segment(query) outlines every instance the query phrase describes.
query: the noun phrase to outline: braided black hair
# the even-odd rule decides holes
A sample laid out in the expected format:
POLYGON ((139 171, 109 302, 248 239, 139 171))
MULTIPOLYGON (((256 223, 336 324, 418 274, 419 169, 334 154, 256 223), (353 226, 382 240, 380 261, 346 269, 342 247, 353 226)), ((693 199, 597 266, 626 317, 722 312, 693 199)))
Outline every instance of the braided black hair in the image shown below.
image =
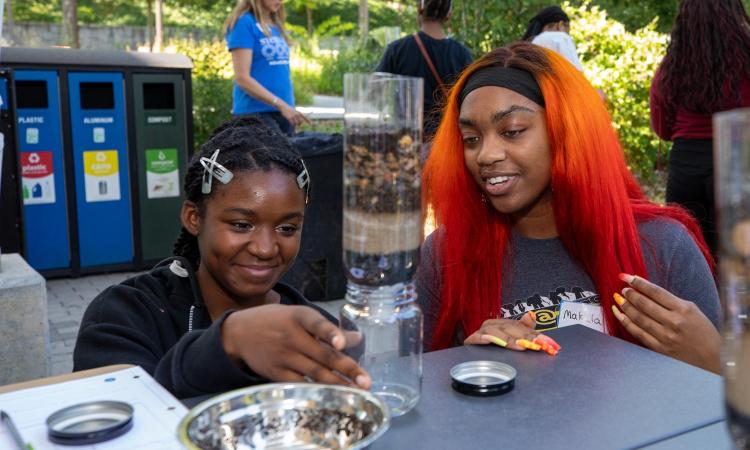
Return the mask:
MULTIPOLYGON (((200 214, 202 214, 205 200, 211 197, 220 183, 214 178, 211 193, 202 194, 202 184, 204 169, 200 161, 201 157, 209 158, 216 150, 220 149, 216 162, 220 164, 236 176, 239 172, 268 171, 276 169, 298 176, 304 169, 300 154, 287 138, 276 131, 266 126, 256 118, 248 117, 239 117, 224 123, 214 130, 207 142, 202 145, 200 151, 193 155, 187 169, 184 181, 185 199, 195 203, 200 214)), ((199 267, 200 257, 197 238, 182 227, 173 249, 173 254, 187 259, 195 270, 199 267)), ((309 195, 309 180, 306 189, 306 195, 309 195)))
POLYGON ((444 22, 452 10, 452 0, 418 0, 418 10, 421 11, 421 18, 432 21, 444 22))
POLYGON ((566 14, 560 6, 550 6, 543 9, 530 20, 525 33, 521 40, 526 41, 530 41, 543 31, 544 26, 562 21, 568 23, 570 22, 569 16, 566 14))

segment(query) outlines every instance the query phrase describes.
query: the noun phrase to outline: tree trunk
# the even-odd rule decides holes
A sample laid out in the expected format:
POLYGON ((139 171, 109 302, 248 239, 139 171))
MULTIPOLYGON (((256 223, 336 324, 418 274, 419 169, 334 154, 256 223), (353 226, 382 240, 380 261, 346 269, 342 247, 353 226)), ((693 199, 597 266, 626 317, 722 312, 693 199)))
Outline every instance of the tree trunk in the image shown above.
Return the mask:
POLYGON ((155 35, 154 42, 153 51, 157 52, 161 52, 163 39, 163 25, 162 20, 163 4, 163 0, 155 0, 155 35))
POLYGON ((8 28, 12 28, 14 25, 12 2, 11 0, 7 0, 5 1, 6 11, 6 23, 8 27, 8 28))
POLYGON ((365 44, 367 40, 369 32, 368 25, 369 27, 368 6, 368 0, 360 0, 359 5, 359 23, 361 44, 365 44))
POLYGON ((147 23, 146 30, 147 44, 150 51, 153 51, 154 41, 154 35, 153 30, 154 26, 153 7, 153 0, 146 0, 147 8, 147 23))
POLYGON ((309 37, 312 37, 314 32, 313 17, 313 13, 312 9, 309 4, 305 6, 306 11, 307 21, 307 32, 309 37))
POLYGON ((63 11, 62 20, 62 45, 66 45, 73 48, 79 48, 79 32, 77 20, 77 0, 62 0, 62 7, 63 11))

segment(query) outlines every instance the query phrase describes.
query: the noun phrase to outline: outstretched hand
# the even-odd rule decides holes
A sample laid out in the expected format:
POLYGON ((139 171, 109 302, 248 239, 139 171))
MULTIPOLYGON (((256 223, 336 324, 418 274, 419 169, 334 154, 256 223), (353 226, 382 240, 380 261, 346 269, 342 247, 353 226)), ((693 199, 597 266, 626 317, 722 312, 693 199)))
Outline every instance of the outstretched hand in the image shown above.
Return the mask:
POLYGON ((312 380, 316 382, 352 386, 369 389, 372 379, 355 361, 342 353, 343 349, 357 344, 361 336, 356 333, 345 333, 314 309, 304 306, 274 305, 264 305, 235 312, 226 317, 222 330, 222 340, 225 351, 236 362, 242 361, 255 372, 273 381, 297 381, 312 380))
POLYGON ((528 312, 520 320, 506 319, 494 319, 486 320, 479 329, 465 339, 464 344, 486 345, 490 343, 518 351, 531 350, 537 351, 542 350, 553 356, 560 350, 560 346, 553 339, 534 330, 535 322, 535 316, 533 312, 528 312))
POLYGON ((612 308, 616 318, 629 333, 650 349, 716 373, 720 373, 720 352, 721 338, 719 333, 710 321, 693 302, 679 298, 663 288, 640 277, 621 273, 620 278, 630 286, 622 290, 622 296, 615 294, 615 300, 622 312, 614 304, 612 308))

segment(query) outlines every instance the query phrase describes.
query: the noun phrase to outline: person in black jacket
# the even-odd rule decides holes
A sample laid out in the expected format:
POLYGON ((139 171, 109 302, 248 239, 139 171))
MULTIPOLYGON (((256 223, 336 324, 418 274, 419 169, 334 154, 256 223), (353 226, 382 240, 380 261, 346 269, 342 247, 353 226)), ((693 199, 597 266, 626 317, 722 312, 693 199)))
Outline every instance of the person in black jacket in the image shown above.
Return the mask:
POLYGON ((74 352, 74 371, 121 363, 139 365, 176 396, 182 399, 270 381, 312 381, 370 388, 370 376, 340 350, 358 343, 359 335, 342 333, 333 317, 308 302, 297 290, 278 282, 297 256, 310 182, 300 155, 285 137, 250 118, 237 118, 219 127, 189 163, 184 186, 186 199, 180 212, 183 227, 175 245, 175 257, 164 261, 148 272, 108 288, 93 300, 84 315, 74 352))

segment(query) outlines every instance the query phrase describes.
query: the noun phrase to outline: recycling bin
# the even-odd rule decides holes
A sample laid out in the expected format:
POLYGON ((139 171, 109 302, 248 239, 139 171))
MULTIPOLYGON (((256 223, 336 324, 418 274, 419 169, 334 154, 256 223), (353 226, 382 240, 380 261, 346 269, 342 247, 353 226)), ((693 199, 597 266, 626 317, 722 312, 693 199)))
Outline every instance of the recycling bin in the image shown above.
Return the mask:
POLYGON ((80 264, 82 268, 132 262, 134 258, 133 227, 132 221, 125 112, 124 82, 122 73, 72 72, 68 76, 70 98, 69 102, 72 138, 71 152, 74 160, 77 224, 80 264))
POLYGON ((13 93, 13 87, 12 70, 0 69, 0 219, 0 249, 6 253, 20 253, 23 247, 21 230, 22 222, 19 189, 18 164, 16 152, 17 146, 16 136, 15 97, 13 93))
MULTIPOLYGON (((183 55, 53 48, 2 47, 2 67, 15 73, 16 110, 18 143, 15 152, 20 180, 17 195, 21 207, 17 222, 21 223, 22 252, 29 264, 46 277, 150 268, 156 260, 172 255, 172 243, 179 233, 179 210, 182 200, 181 183, 187 160, 193 151, 191 77, 192 61, 183 55)), ((3 208, 3 227, 7 217, 3 208)))
POLYGON ((181 228, 180 213, 183 198, 181 185, 187 162, 187 143, 184 83, 182 76, 177 74, 133 74, 133 87, 135 142, 137 164, 138 206, 136 226, 141 237, 140 250, 144 262, 153 263, 171 254, 174 241, 181 228))
POLYGON ((15 83, 18 141, 18 157, 20 161, 21 185, 21 195, 23 207, 23 217, 24 255, 29 264, 37 270, 67 270, 71 263, 71 251, 69 235, 66 190, 65 162, 62 138, 62 126, 59 77, 55 70, 14 70, 15 83))

